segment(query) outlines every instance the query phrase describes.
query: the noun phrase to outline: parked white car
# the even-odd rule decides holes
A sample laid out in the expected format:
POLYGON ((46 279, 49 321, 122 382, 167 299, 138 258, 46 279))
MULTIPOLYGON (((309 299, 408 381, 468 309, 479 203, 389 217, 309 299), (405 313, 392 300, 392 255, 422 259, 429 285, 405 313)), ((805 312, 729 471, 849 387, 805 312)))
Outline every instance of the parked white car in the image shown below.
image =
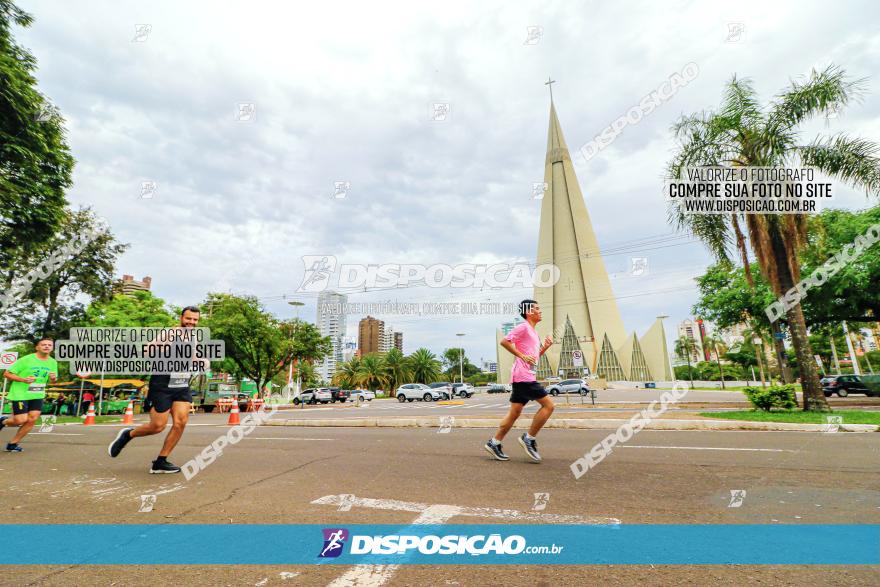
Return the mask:
POLYGON ((463 398, 468 398, 472 396, 477 391, 470 384, 466 383, 452 383, 452 395, 457 396, 463 398))
POLYGON ((362 401, 370 401, 375 399, 375 393, 370 390, 357 389, 350 392, 350 401, 358 401, 359 398, 362 401))
POLYGON ((427 385, 418 383, 404 384, 398 388, 395 394, 399 402, 419 400, 420 401, 437 401, 441 399, 441 394, 435 389, 433 389, 427 385))

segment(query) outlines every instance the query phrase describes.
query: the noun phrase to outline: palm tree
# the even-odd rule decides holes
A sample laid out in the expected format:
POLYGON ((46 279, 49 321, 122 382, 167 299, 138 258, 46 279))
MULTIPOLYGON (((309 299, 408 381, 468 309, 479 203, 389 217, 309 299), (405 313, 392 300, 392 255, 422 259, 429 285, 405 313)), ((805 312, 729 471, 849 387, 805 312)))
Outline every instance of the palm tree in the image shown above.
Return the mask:
POLYGON ((767 368, 768 373, 765 375, 764 363, 761 355, 764 345, 764 336, 758 327, 753 327, 743 331, 743 339, 744 337, 743 347, 749 346, 753 349, 756 361, 759 367, 759 371, 762 387, 765 387, 765 378, 771 376, 769 364, 767 368), (754 340, 759 340, 760 342, 756 344, 754 340))
POLYGON ((312 386, 317 382, 318 378, 317 370, 311 361, 298 361, 296 367, 300 377, 301 385, 308 387, 312 386))
POLYGON ((695 341, 689 337, 685 336, 682 336, 676 340, 674 344, 674 352, 681 358, 685 358, 687 362, 689 379, 690 379, 692 389, 694 387, 693 372, 691 366, 690 358, 695 349, 695 341))
POLYGON ((375 353, 370 353, 361 358, 355 381, 359 385, 363 386, 373 391, 386 385, 388 381, 385 371, 383 357, 375 353))
POLYGON ((724 377, 724 372, 720 360, 720 354, 719 347, 723 348, 725 345, 724 341, 718 336, 714 334, 710 334, 705 336, 703 340, 703 346, 714 350, 717 366, 718 366, 721 379, 721 383, 722 389, 726 389, 724 377))
MULTIPOLYGON (((861 90, 861 82, 847 80, 842 69, 832 66, 820 72, 813 71, 805 83, 794 82, 766 108, 761 107, 752 84, 735 76, 728 82, 720 111, 685 116, 673 127, 679 144, 669 167, 669 177, 678 178, 685 167, 709 166, 814 167, 826 175, 838 178, 873 195, 880 195, 880 162, 877 158, 878 147, 875 143, 841 134, 827 137, 817 137, 812 143, 802 144, 798 126, 819 115, 835 112, 856 98, 861 90)), ((702 240, 719 260, 729 260, 728 253, 733 241, 748 268, 743 224, 748 234, 749 243, 761 269, 778 297, 791 289, 800 279, 798 256, 806 241, 806 214, 688 215, 674 204, 670 208, 671 221, 681 230, 687 230, 702 240)), ((830 411, 820 385, 816 365, 813 360, 802 311, 799 304, 786 311, 786 317, 800 368, 805 411, 830 411)))
POLYGON ((396 348, 392 348, 384 357, 384 362, 385 374, 390 389, 394 390, 401 385, 409 381, 410 375, 409 365, 406 358, 400 350, 396 348))
POLYGON ((333 384, 344 387, 353 387, 357 384, 357 380, 360 367, 360 358, 356 356, 349 360, 339 363, 332 378, 333 384))
POLYGON ((425 348, 418 349, 407 358, 412 379, 416 382, 423 383, 430 383, 435 381, 439 378, 441 371, 441 363, 437 359, 435 355, 425 348))

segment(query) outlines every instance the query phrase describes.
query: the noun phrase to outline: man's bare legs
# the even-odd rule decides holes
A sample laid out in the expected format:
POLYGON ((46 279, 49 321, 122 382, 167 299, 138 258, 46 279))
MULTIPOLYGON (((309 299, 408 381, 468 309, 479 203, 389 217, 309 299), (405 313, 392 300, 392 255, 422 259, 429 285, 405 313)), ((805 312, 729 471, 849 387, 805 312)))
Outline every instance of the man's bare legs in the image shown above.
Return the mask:
POLYGON ((166 437, 163 447, 159 454, 160 457, 168 457, 180 439, 187 424, 191 403, 178 401, 172 403, 171 411, 172 425, 171 429, 166 437))
POLYGON ((169 412, 157 412, 154 407, 149 411, 150 421, 131 430, 129 435, 133 438, 153 435, 158 434, 164 430, 167 424, 169 412))
POLYGON ((9 443, 15 445, 19 443, 31 430, 34 426, 37 419, 42 413, 39 411, 31 411, 26 414, 20 414, 9 417, 4 423, 4 427, 9 426, 17 426, 18 430, 9 443))
POLYGON ((541 407, 534 416, 530 427, 528 433, 531 437, 535 437, 545 424, 554 411, 555 407, 553 400, 548 396, 535 400, 541 407))
POLYGON ((187 423, 190 410, 190 404, 186 402, 174 402, 168 412, 157 412, 154 407, 150 411, 150 421, 131 430, 130 435, 133 438, 158 434, 166 428, 170 413, 172 421, 172 426, 164 442, 162 449, 159 454, 160 458, 169 456, 181 437, 187 423))
POLYGON ((524 407, 524 404, 515 403, 511 403, 508 413, 501 422, 494 437, 496 441, 501 442, 506 435, 512 428, 515 423, 520 416, 524 407))
MULTIPOLYGON (((550 396, 546 396, 535 401, 541 406, 534 416, 528 432, 530 436, 535 437, 546 423, 556 408, 550 396)), ((508 413, 500 424, 493 439, 501 442, 521 415, 524 405, 516 403, 511 403, 508 413)))

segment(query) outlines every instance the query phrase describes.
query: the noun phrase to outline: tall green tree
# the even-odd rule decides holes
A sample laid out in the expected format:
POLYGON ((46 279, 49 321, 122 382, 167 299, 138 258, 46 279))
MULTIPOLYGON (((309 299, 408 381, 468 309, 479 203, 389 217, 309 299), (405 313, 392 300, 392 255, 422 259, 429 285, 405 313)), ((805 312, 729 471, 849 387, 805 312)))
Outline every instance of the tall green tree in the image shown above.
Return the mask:
POLYGON ((691 366, 691 357, 696 347, 695 341, 689 337, 685 336, 680 336, 674 343, 674 352, 677 356, 686 360, 687 364, 689 378, 691 382, 691 387, 695 386, 694 385, 693 370, 691 366))
POLYGON ((411 375, 414 382, 423 383, 430 383, 438 380, 441 372, 441 363, 432 352, 424 348, 420 348, 407 357, 411 375))
POLYGON ((297 320, 279 320, 265 310, 256 297, 217 293, 211 293, 202 307, 203 318, 199 325, 210 328, 212 339, 224 339, 226 357, 220 367, 240 377, 246 377, 256 382, 257 388, 262 390, 265 384, 289 365, 292 360, 313 361, 322 359, 331 352, 332 346, 329 337, 322 337, 315 325, 297 320))
POLYGON ((704 337, 703 342, 704 347, 708 347, 709 350, 714 352, 716 362, 719 372, 722 389, 726 389, 725 382, 724 370, 721 364, 722 349, 726 346, 723 340, 718 335, 714 334, 709 334, 704 337))
MULTIPOLYGON (((840 68, 830 67, 820 72, 814 71, 805 82, 794 82, 766 107, 762 107, 750 81, 734 77, 728 82, 721 108, 716 112, 705 112, 684 117, 673 127, 678 144, 669 166, 669 177, 678 178, 685 167, 708 166, 810 166, 874 195, 880 195, 880 161, 877 157, 878 146, 872 142, 844 135, 820 136, 808 144, 802 141, 800 126, 814 117, 842 109, 860 93, 860 83, 848 80, 840 68)), ((747 254, 742 226, 745 226, 750 246, 764 275, 778 297, 791 289, 800 279, 799 251, 803 249, 807 239, 807 217, 803 214, 689 215, 676 205, 670 207, 672 222, 680 229, 690 232, 702 240, 717 258, 727 260, 732 247, 738 248, 741 257, 747 254)), ((805 411, 826 411, 830 409, 822 391, 809 343, 801 305, 795 305, 785 314, 800 367, 805 411)))
MULTIPOLYGON (((859 322, 872 322, 880 319, 880 297, 876 292, 880 291, 880 244, 875 243, 851 262, 843 264, 841 269, 821 285, 811 289, 801 302, 806 320, 811 327, 822 323, 859 322)), ((880 205, 869 209, 855 212, 839 209, 826 210, 810 219, 807 245, 801 255, 802 275, 808 275, 855 241, 858 236, 865 234, 869 227, 880 223, 880 205)))
POLYGON ((443 363, 446 367, 445 372, 447 377, 454 380, 459 380, 461 372, 463 371, 465 378, 469 377, 479 372, 479 368, 472 364, 467 357, 463 348, 447 348, 443 354, 443 363))
POLYGON ((150 291, 137 291, 130 294, 117 293, 109 299, 96 300, 89 305, 85 312, 85 319, 82 326, 106 327, 167 327, 174 326, 179 322, 176 313, 172 311, 162 299, 155 296, 150 291))
POLYGON ((296 368, 298 369, 301 384, 303 388, 311 387, 316 385, 320 382, 320 377, 315 366, 313 361, 305 360, 297 364, 296 368))
POLYGON ((40 243, 30 256, 28 267, 41 275, 25 289, 19 301, 6 311, 1 324, 6 338, 31 338, 38 336, 63 337, 70 326, 83 323, 85 309, 81 301, 84 296, 96 300, 108 299, 112 296, 113 278, 117 258, 128 246, 117 242, 110 229, 103 224, 89 208, 66 212, 57 233, 40 243))
POLYGON ((65 191, 71 186, 74 161, 67 143, 63 117, 38 90, 35 75, 37 67, 36 59, 28 50, 18 44, 13 37, 13 26, 30 27, 33 17, 19 8, 10 0, 0 0, 0 286, 6 289, 26 267, 25 262, 38 247, 53 235, 62 222, 66 204, 65 191))
POLYGON ((699 293, 698 301, 692 308, 693 314, 704 318, 723 330, 751 321, 765 331, 770 333, 770 323, 763 309, 776 300, 769 285, 758 272, 751 287, 746 278, 745 269, 726 262, 720 262, 710 266, 703 275, 695 279, 699 293))

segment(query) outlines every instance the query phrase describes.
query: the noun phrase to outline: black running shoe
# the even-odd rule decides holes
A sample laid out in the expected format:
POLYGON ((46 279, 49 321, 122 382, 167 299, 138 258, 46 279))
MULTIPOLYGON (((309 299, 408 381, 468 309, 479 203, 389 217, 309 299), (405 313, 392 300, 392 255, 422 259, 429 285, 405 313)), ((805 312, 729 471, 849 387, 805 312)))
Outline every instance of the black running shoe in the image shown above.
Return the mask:
POLYGON ((181 472, 181 468, 165 460, 161 462, 157 460, 158 461, 153 461, 150 471, 151 474, 170 474, 177 473, 181 472))
POLYGON ((523 447, 526 453, 533 461, 537 462, 541 462, 541 457, 537 450, 537 446, 535 438, 530 440, 526 438, 526 434, 524 433, 517 439, 523 447))
POLYGON ((23 450, 24 449, 17 444, 9 443, 6 446, 6 452, 22 452, 23 450))
POLYGON ((510 458, 503 452, 501 443, 495 444, 488 440, 484 447, 494 458, 501 461, 506 461, 510 458))
POLYGON ((116 458, 131 439, 130 433, 134 428, 130 427, 128 428, 123 428, 117 435, 113 442, 108 447, 108 452, 110 456, 116 458))
POLYGON ((5 416, 0 416, 0 429, 1 431, 4 427, 5 425, 5 421, 9 418, 5 416))

